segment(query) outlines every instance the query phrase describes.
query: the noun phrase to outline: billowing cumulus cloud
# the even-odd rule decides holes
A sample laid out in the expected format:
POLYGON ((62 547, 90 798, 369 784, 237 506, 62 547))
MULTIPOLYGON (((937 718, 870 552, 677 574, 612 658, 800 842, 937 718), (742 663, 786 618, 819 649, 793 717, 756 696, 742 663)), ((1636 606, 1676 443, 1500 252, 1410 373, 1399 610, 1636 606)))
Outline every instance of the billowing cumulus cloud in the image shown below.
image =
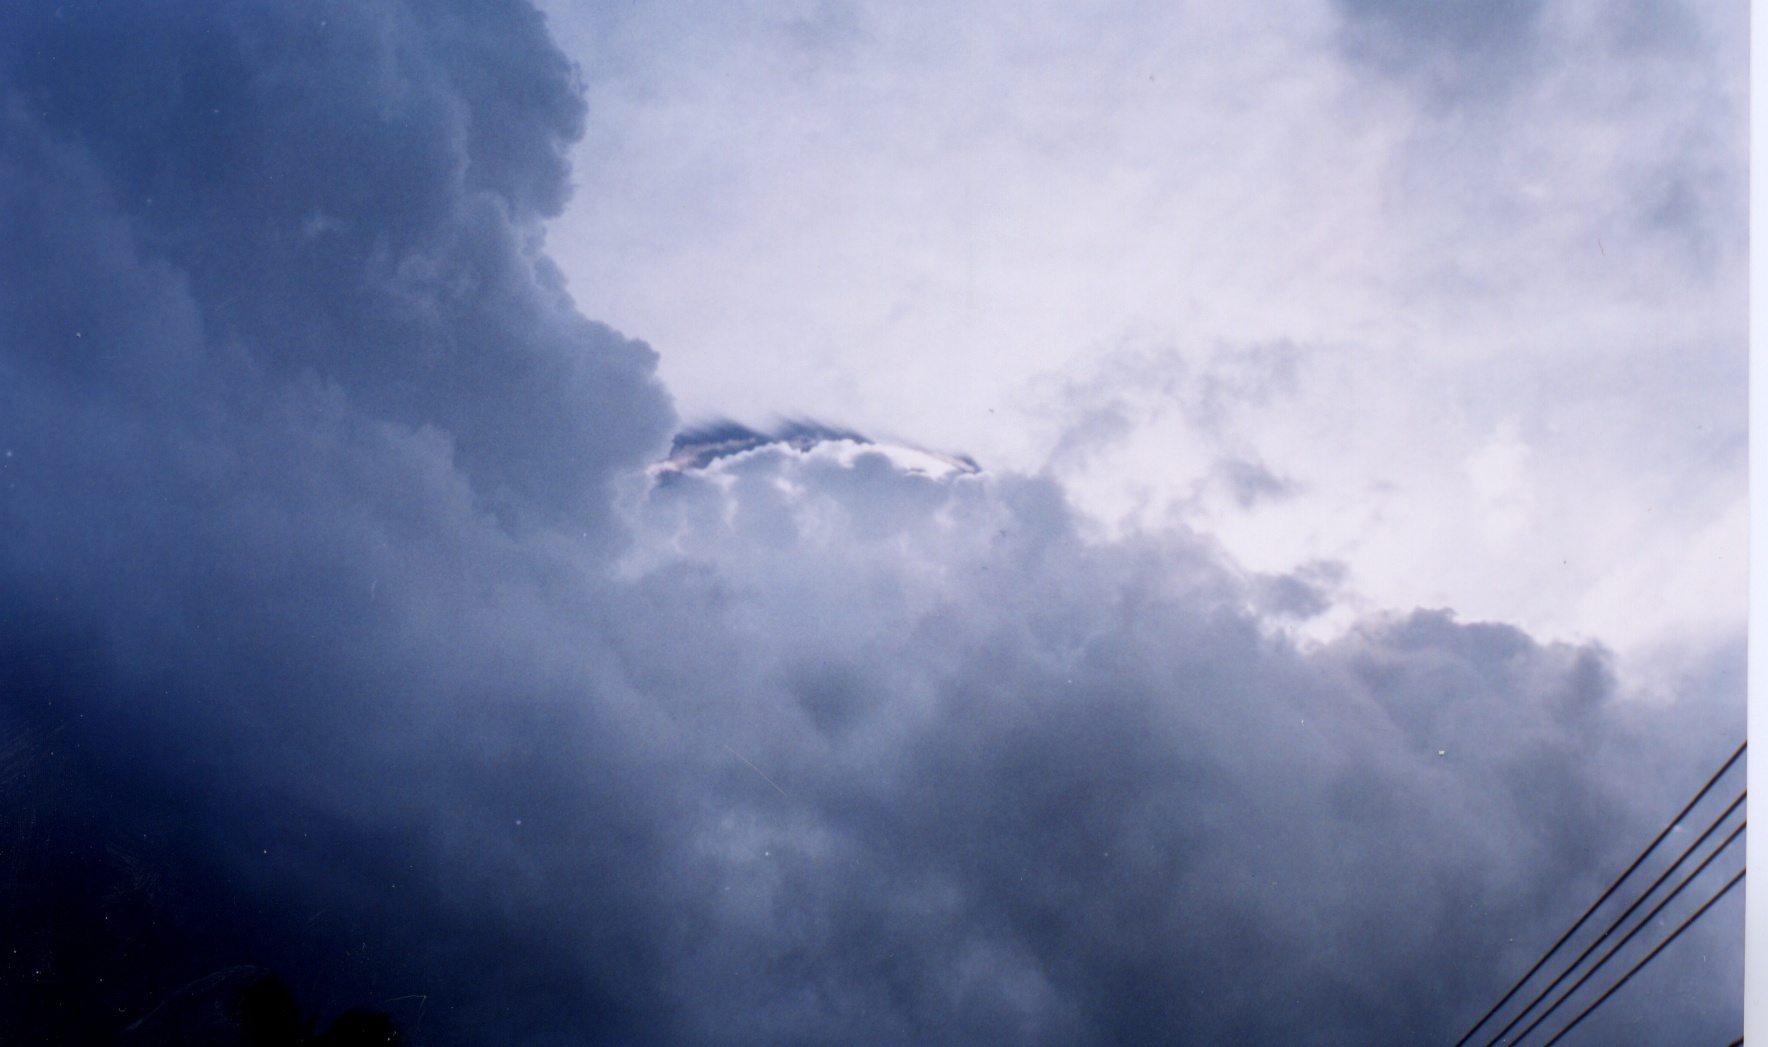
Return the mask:
MULTIPOLYGON (((0 1026, 17 1042, 237 1043, 239 991, 273 971, 323 1024, 349 1008, 381 1008, 417 1043, 1450 1043, 1672 811, 1738 730, 1734 679, 1667 709, 1621 703, 1608 653, 1428 610, 1368 616, 1323 646, 1294 633, 1334 602, 1340 567, 1252 572, 1197 532, 1110 538, 1074 508, 1063 484, 808 426, 685 458, 651 349, 580 316, 546 255, 542 225, 568 197, 566 150, 584 121, 571 67, 524 4, 189 3, 13 7, 0 18, 0 767, 0 1026)), ((1725 1042, 1738 1024, 1736 900, 1689 943, 1705 965, 1661 964, 1591 1032, 1610 1043, 1725 1042)), ((1293 483, 1248 455, 1220 471, 1230 498, 1283 499, 1293 483)))

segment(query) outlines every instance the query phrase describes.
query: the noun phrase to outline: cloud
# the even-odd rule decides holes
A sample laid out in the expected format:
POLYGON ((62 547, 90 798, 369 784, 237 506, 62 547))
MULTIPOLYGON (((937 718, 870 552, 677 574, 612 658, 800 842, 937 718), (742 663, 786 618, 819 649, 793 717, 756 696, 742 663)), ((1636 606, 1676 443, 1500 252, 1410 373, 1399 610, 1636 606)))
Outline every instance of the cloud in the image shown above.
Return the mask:
POLYGON ((1414 0, 1337 0, 1336 6, 1343 16, 1344 47, 1350 57, 1381 71, 1415 79, 1440 97, 1466 100, 1504 90, 1516 78, 1529 72, 1546 4, 1541 0, 1451 0, 1439 4, 1414 0))
MULTIPOLYGON (((1523 625, 1542 638, 1609 641, 1633 681, 1651 660, 1666 680, 1742 635, 1743 576, 1705 593, 1701 638, 1658 600, 1617 605, 1600 594, 1644 563, 1665 588, 1689 565, 1657 554, 1743 510, 1748 34, 1740 5, 1545 2, 1532 9, 1456 2, 1433 6, 1451 26, 1429 29, 1426 5, 1351 8, 1325 0, 1297 4, 1153 5, 1127 0, 1096 4, 751 6, 660 0, 642 5, 551 5, 552 25, 582 69, 591 104, 575 159, 582 191, 552 225, 554 251, 585 311, 667 345, 659 369, 688 417, 822 417, 879 437, 965 451, 994 469, 1059 469, 1077 506, 1106 522, 1160 528, 1174 518, 1209 533, 1252 568, 1284 574, 1317 559, 1347 564, 1346 593, 1370 607, 1440 606, 1523 625), (1128 409, 1077 417, 1051 389, 1092 382, 1099 362, 1146 349, 1198 376, 1245 355, 1248 379, 1276 346, 1294 347, 1294 378, 1283 389, 1227 380, 1209 408, 1232 428, 1197 441, 1193 402, 1154 409, 1170 378, 1102 390, 1128 409), (1476 525, 1479 495, 1459 469, 1507 421, 1531 451, 1520 545, 1484 541, 1476 525), (1217 451, 1294 483, 1292 497, 1239 503, 1225 485, 1196 496, 1217 451), (1384 41, 1398 67, 1347 51, 1353 29, 1384 41), (838 30, 808 51, 802 19, 838 30)), ((1702 568, 1718 579, 1742 545, 1702 568)))
POLYGON ((1561 889, 1595 884, 1634 808, 1619 769, 1641 751, 1600 650, 1540 645, 1508 626, 1460 624, 1441 611, 1368 622, 1336 644, 1305 652, 1271 636, 1246 606, 1261 595, 1202 542, 1089 544, 1055 488, 1038 481, 888 479, 934 504, 907 526, 877 530, 875 510, 844 482, 854 470, 783 451, 701 479, 686 478, 653 503, 650 531, 668 539, 646 579, 696 563, 695 586, 722 599, 657 598, 676 632, 703 637, 694 660, 640 683, 735 750, 732 795, 693 830, 711 896, 731 895, 689 962, 722 1036, 744 1042, 849 1038, 859 1014, 878 1043, 939 1036, 963 1042, 1099 1042, 1150 1037, 1157 1028, 1234 1042, 1412 1042, 1441 1036, 1478 1014, 1459 1001, 1494 997, 1481 972, 1512 968, 1561 889), (695 625, 674 617, 693 607, 715 609, 695 625), (708 701, 704 680, 729 681, 708 701), (1431 959, 1451 939, 1456 960, 1431 959))
MULTIPOLYGON (((10 266, 68 256, 70 240, 89 239, 94 253, 140 250, 141 260, 110 259, 110 267, 162 269, 188 299, 177 322, 202 328, 167 336, 248 357, 272 383, 301 375, 338 385, 367 415, 410 427, 433 425, 448 433, 462 467, 494 496, 553 511, 594 512, 609 468, 642 459, 666 436, 670 415, 651 375, 652 353, 576 315, 540 245, 539 221, 557 212, 567 193, 565 146, 580 131, 582 103, 536 12, 503 3, 484 10, 254 6, 225 14, 194 3, 165 11, 101 12, 88 4, 19 12, 11 17, 9 135, 26 148, 57 152, 58 177, 91 181, 79 230, 61 210, 35 216, 22 172, 9 202, 26 236, 12 238, 10 266)), ((28 353, 52 353, 78 336, 84 356, 126 366, 159 349, 158 341, 111 329, 82 331, 78 309, 15 318, 14 339, 28 353)), ((43 296, 50 310, 97 283, 99 258, 69 259, 70 270, 43 296)), ((210 356, 191 356, 189 367, 207 370, 210 356)))
MULTIPOLYGON (((1118 1042, 1178 1038, 1243 1042, 1408 1042, 1457 1032, 1655 826, 1737 726, 1728 688, 1664 711, 1619 704, 1607 654, 1429 610, 1370 619, 1324 647, 1289 640, 1278 618, 1312 613, 1341 577, 1325 564, 1292 574, 1250 572, 1193 532, 1103 540, 1050 476, 914 469, 843 430, 800 428, 652 479, 676 424, 649 349, 579 316, 545 254, 540 222, 565 199, 564 149, 583 121, 568 67, 526 5, 189 3, 128 10, 72 4, 0 14, 0 213, 0 433, 0 878, 0 1024, 25 1042, 179 1042, 222 1033, 222 995, 268 969, 328 1023, 352 1008, 384 1009, 420 1043, 1118 1042)), ((1734 1031, 1738 949, 1727 923, 1714 923, 1711 972, 1638 1027, 1607 1027, 1612 1043, 1734 1031)), ((1276 475, 1246 458, 1228 481, 1263 497, 1276 475)))

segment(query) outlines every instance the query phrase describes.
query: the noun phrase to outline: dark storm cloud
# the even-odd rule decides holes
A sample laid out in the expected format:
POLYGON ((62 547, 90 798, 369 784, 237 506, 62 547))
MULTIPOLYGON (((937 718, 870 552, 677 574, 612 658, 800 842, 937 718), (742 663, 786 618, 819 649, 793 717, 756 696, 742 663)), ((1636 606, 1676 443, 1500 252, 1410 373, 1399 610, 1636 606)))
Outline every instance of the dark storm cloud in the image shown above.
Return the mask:
MULTIPOLYGON (((646 349, 576 315, 541 250, 538 222, 565 197, 562 150, 581 120, 570 71, 524 5, 187 3, 7 8, 0 19, 0 630, 1 1024, 17 1042, 227 1042, 226 994, 268 969, 322 1017, 374 1005, 428 1043, 1372 1043, 1441 1039, 1481 1009, 1683 792, 1733 723, 1679 733, 1670 752, 1640 745, 1653 715, 1616 708, 1604 655, 1430 612, 1371 622, 1328 648, 1300 649, 1264 617, 1317 611, 1331 572, 1248 577, 1200 538, 1094 542, 1049 481, 976 475, 940 480, 898 471, 882 453, 823 454, 813 434, 705 462, 647 490, 641 467, 666 455, 671 416, 646 349)), ((1660 1043, 1663 1030, 1732 1035, 1734 967, 1610 1042, 1660 1043)))
MULTIPOLYGON (((714 480, 678 482, 652 504, 670 553, 650 579, 677 632, 695 635, 694 656, 639 684, 737 752, 727 799, 704 814, 695 851, 710 856, 704 888, 714 900, 690 982, 719 1003, 701 1037, 739 1042, 1219 1042, 1394 1043, 1439 1040, 1499 991, 1490 972, 1519 969, 1571 897, 1592 896, 1633 816, 1623 768, 1642 755, 1617 713, 1600 651, 1538 644, 1509 626, 1459 624, 1440 611, 1375 622, 1312 654, 1272 637, 1243 608, 1262 594, 1200 544, 1094 545, 1084 542, 1053 489, 1037 483, 886 481, 935 504, 903 526, 878 529, 876 510, 823 474, 841 467, 783 451, 773 464, 752 458, 714 480), (687 562, 704 599, 680 600, 663 580, 687 562)), ((1716 994, 1697 1008, 1713 1030, 1736 1015, 1716 994)))
POLYGON ((5 737, 21 746, 19 789, 47 774, 56 784, 38 808, 56 827, 17 838, 36 885, 69 885, 57 898, 15 897, 20 946, 8 959, 6 1023, 45 1042, 114 1027, 187 982, 236 962, 264 961, 324 986, 324 971, 372 982, 360 942, 378 942, 377 971, 465 969, 438 957, 480 956, 479 998, 595 1029, 596 994, 574 979, 583 941, 539 933, 545 917, 503 904, 492 920, 473 898, 498 876, 491 843, 411 813, 459 808, 462 826, 569 793, 497 769, 591 756, 580 733, 572 756, 546 745, 545 721, 576 714, 543 702, 512 711, 495 704, 518 668, 530 685, 557 669, 521 649, 554 638, 536 621, 540 563, 514 534, 606 534, 615 471, 645 462, 665 445, 671 417, 645 349, 577 316, 539 249, 539 222, 567 191, 562 150, 581 120, 568 68, 524 5, 197 4, 10 6, 4 14, 0 270, 0 453, 3 457, 5 737), (109 883, 133 862, 158 870, 160 902, 109 883), (453 856, 473 856, 449 900, 422 900, 453 856), (424 755, 456 727, 468 747, 435 764, 424 755), (572 990, 537 1008, 524 995, 564 981, 572 990), (450 782, 498 783, 462 799, 450 782))
MULTIPOLYGON (((9 309, 12 344, 40 366, 82 366, 93 380, 149 358, 160 381, 164 341, 188 345, 195 331, 166 332, 159 340, 101 324, 82 332, 82 302, 101 284, 94 264, 131 265, 119 252, 140 252, 133 264, 177 281, 186 301, 176 322, 199 326, 207 351, 185 362, 206 373, 231 345, 272 381, 306 375, 339 385, 355 407, 375 418, 447 432, 462 468, 480 487, 530 506, 595 515, 608 469, 652 450, 663 435, 668 413, 650 382, 650 352, 576 316, 550 263, 539 253, 537 219, 556 213, 568 191, 564 146, 580 131, 581 109, 568 68, 533 10, 498 3, 412 10, 386 4, 204 6, 29 5, 9 14, 6 57, 10 140, 55 160, 12 179, 7 262, 12 269, 61 261, 67 240, 85 238, 109 259, 73 257, 34 310, 9 309), (81 229, 28 194, 33 177, 83 184, 81 229)), ((168 315, 179 308, 164 290, 144 291, 144 307, 168 315)))

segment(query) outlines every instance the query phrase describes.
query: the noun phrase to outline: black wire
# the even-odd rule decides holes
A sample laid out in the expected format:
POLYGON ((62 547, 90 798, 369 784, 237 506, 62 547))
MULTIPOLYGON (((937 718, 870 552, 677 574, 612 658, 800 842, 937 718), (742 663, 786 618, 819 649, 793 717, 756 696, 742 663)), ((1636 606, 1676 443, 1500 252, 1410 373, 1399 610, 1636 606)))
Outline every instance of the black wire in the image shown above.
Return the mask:
MULTIPOLYGON (((1668 866, 1659 875, 1618 918, 1614 919, 1604 931, 1587 945, 1581 953, 1538 993, 1487 1043, 1487 1047, 1497 1044, 1520 1022, 1576 969, 1593 951, 1622 925, 1665 881, 1725 820, 1745 799, 1747 793, 1739 796, 1668 866)), ((1540 1017, 1516 1038, 1519 1039, 1539 1023, 1540 1017)), ((1710 862, 1719 850, 1715 850, 1706 860, 1710 862)), ((1723 850, 1725 843, 1718 849, 1723 850)), ((1686 879, 1681 886, 1686 886, 1686 879)), ((1703 861, 1701 868, 1706 867, 1703 861)), ((1682 890, 1680 885, 1676 891, 1682 890)), ((1731 841, 1727 838, 1726 845, 1731 841)), ((1674 897, 1674 892, 1669 896, 1674 897)))
POLYGON ((1628 867, 1553 945, 1452 1047, 1461 1047, 1517 993, 1639 866, 1708 792, 1743 754, 1747 746, 1747 739, 1708 781, 1695 796, 1665 827, 1628 867))
POLYGON ((1742 833, 1747 823, 1740 823, 1715 850, 1706 857, 1691 873, 1656 905, 1646 917, 1622 938, 1578 979, 1559 999, 1549 1006, 1513 1040, 1513 1044, 1521 1041, 1590 979, 1599 969, 1644 928, 1721 853, 1742 833))
POLYGON ((1745 876, 1745 870, 1740 869, 1717 893, 1686 919, 1666 938, 1606 991, 1541 1047, 1550 1047, 1592 1012, 1690 926, 1745 876))

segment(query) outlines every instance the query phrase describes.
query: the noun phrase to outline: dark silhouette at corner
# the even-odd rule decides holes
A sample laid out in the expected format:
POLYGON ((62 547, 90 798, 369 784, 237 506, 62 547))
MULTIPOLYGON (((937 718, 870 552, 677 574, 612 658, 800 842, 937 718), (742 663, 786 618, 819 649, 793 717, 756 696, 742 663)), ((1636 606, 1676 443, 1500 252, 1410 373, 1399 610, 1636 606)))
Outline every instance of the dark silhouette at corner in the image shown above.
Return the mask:
POLYGON ((316 1017, 304 1017, 290 989, 273 974, 241 988, 237 1000, 237 1014, 245 1047, 366 1047, 406 1043, 388 1014, 365 1009, 347 1011, 334 1020, 324 1034, 315 1034, 316 1017))

